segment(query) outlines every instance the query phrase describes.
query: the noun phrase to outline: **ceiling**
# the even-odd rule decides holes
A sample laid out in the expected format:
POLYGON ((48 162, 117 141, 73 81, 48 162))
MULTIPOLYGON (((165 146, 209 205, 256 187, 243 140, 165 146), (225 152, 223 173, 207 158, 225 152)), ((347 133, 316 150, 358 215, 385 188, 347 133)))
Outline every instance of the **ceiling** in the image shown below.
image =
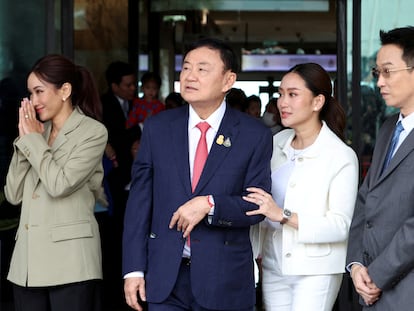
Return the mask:
POLYGON ((177 0, 173 1, 153 0, 151 4, 151 11, 160 13, 165 20, 178 19, 174 24, 178 33, 177 39, 180 43, 184 43, 202 35, 213 35, 229 41, 247 50, 255 50, 271 46, 277 46, 286 49, 288 53, 296 53, 299 48, 307 54, 313 54, 317 49, 323 54, 336 53, 336 1, 330 0, 313 1, 309 0, 298 0, 286 1, 278 0, 240 1, 236 0, 216 1, 195 1, 177 0))
POLYGON ((336 42, 336 23, 335 14, 316 12, 271 12, 267 11, 261 12, 235 12, 231 14, 216 11, 211 13, 211 19, 218 28, 219 33, 225 38, 233 42, 239 42, 248 49, 253 49, 275 44, 289 49, 291 47, 295 49, 299 47, 306 49, 306 47, 323 49, 323 45, 330 49, 336 42))

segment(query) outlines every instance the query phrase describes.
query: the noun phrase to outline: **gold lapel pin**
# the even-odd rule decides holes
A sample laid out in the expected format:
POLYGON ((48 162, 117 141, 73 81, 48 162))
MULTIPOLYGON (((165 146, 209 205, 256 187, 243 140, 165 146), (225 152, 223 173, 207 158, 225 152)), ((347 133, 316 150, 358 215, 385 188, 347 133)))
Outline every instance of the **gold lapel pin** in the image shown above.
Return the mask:
POLYGON ((216 142, 218 145, 222 145, 224 142, 224 137, 223 135, 219 135, 216 140, 216 142))

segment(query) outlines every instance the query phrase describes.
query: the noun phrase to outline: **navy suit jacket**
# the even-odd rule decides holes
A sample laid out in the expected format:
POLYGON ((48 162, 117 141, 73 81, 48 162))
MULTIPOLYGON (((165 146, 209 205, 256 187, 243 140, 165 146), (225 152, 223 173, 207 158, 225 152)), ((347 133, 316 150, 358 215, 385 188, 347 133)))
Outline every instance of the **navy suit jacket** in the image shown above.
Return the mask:
MULTIPOLYGON (((368 310, 412 310, 414 302, 413 290, 414 282, 414 186, 413 178, 414 174, 414 130, 407 136, 391 160, 388 167, 381 173, 386 154, 393 134, 394 128, 398 118, 398 113, 385 121, 378 134, 370 169, 358 193, 353 219, 351 226, 348 246, 347 263, 360 262, 368 268, 368 272, 376 285, 383 290, 379 300, 371 306, 367 307, 368 310)), ((361 298, 359 303, 364 304, 361 298)))
POLYGON ((246 216, 245 212, 258 207, 241 199, 248 186, 256 186, 270 192, 271 186, 270 162, 272 151, 272 138, 270 130, 258 121, 245 114, 227 107, 226 111, 217 134, 230 139, 232 145, 227 147, 214 141, 200 179, 193 194, 191 188, 188 143, 188 125, 189 107, 185 106, 163 112, 148 119, 145 124, 140 148, 132 169, 133 179, 125 215, 123 245, 123 274, 138 271, 145 271, 147 301, 158 303, 169 297, 177 278, 185 242, 182 233, 168 227, 172 216, 177 208, 195 196, 210 194, 214 196, 215 206, 214 215, 210 224, 206 218, 197 225, 191 233, 191 282, 193 294, 199 304, 208 309, 240 309, 255 305, 254 266, 249 233, 250 226, 263 220, 263 216, 246 216))

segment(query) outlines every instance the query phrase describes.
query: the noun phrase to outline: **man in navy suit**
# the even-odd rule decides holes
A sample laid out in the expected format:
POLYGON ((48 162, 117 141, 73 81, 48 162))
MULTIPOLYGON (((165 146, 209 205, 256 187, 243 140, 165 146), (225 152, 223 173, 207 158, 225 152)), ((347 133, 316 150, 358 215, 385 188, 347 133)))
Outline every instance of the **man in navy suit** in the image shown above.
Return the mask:
POLYGON ((180 79, 180 93, 189 105, 163 112, 146 120, 139 151, 132 168, 132 184, 126 210, 123 241, 123 271, 125 279, 124 288, 126 301, 134 310, 143 310, 138 299, 148 302, 149 311, 178 310, 223 310, 252 311, 255 303, 254 266, 249 234, 250 226, 261 221, 263 216, 248 217, 246 212, 257 208, 242 199, 247 187, 254 186, 271 191, 270 160, 272 152, 272 139, 270 131, 260 122, 245 114, 226 106, 225 96, 236 80, 237 65, 236 56, 228 45, 219 40, 204 38, 194 43, 185 54, 180 79), (199 122, 207 122, 210 126, 206 134, 208 156, 196 188, 192 190, 193 165, 198 142, 201 136, 200 130, 196 127, 199 122))

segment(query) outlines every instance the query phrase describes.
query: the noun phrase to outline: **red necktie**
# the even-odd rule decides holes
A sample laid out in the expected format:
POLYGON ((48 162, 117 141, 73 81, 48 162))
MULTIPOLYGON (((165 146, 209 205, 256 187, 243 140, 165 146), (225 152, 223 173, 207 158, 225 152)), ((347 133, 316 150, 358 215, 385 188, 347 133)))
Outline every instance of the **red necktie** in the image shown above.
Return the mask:
POLYGON ((205 163, 208 155, 208 151, 206 137, 207 130, 211 127, 210 126, 207 122, 201 122, 196 125, 196 126, 201 132, 201 136, 198 143, 194 159, 193 171, 192 184, 192 191, 194 192, 195 189, 199 180, 205 163))
MULTIPOLYGON (((192 191, 194 192, 201 175, 204 165, 207 159, 208 153, 207 143, 206 138, 206 134, 210 126, 207 122, 200 122, 195 126, 201 131, 201 135, 197 147, 194 159, 193 169, 192 184, 192 191)), ((190 235, 187 238, 187 245, 190 246, 190 235)))

